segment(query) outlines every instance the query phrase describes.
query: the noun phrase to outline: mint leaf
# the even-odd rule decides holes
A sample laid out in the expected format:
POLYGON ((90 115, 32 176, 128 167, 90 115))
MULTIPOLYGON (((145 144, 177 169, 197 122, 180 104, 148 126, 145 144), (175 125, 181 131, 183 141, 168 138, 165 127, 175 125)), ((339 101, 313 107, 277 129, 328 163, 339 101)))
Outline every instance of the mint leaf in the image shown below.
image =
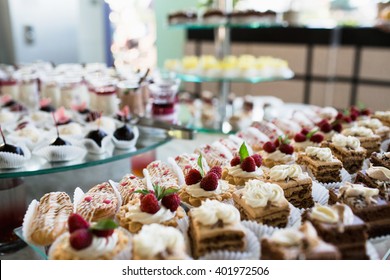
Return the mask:
POLYGON ((114 220, 110 219, 105 219, 98 221, 98 222, 90 227, 93 230, 109 230, 114 229, 118 227, 118 225, 114 220))
POLYGON ((154 192, 155 190, 155 195, 158 201, 159 199, 160 201, 163 191, 163 190, 160 186, 156 185, 153 184, 154 192))
POLYGON ((363 102, 359 101, 357 106, 359 110, 362 110, 366 108, 366 106, 363 102))
POLYGON ((244 141, 240 147, 239 152, 239 153, 241 161, 242 161, 249 156, 249 153, 247 148, 245 144, 245 143, 244 141))
POLYGON ((146 195, 150 192, 147 190, 141 189, 143 190, 138 190, 134 191, 134 193, 138 193, 146 195))
POLYGON ((310 131, 306 136, 307 139, 310 139, 314 134, 318 132, 318 129, 314 129, 310 131))
POLYGON ((198 158, 197 165, 198 163, 200 173, 203 178, 204 176, 204 170, 202 164, 202 155, 200 154, 198 158))
POLYGON ((170 189, 165 189, 163 193, 162 198, 168 195, 178 192, 178 190, 173 188, 168 188, 170 189))

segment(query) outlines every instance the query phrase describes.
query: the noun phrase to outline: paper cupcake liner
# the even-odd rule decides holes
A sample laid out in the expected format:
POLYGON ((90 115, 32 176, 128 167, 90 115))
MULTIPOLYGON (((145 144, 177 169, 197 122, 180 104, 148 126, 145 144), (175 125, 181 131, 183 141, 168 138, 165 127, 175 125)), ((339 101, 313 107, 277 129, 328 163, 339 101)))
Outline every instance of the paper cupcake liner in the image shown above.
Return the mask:
POLYGON ((24 145, 31 150, 32 150, 37 147, 44 141, 46 133, 42 131, 39 131, 42 133, 40 133, 37 141, 35 142, 30 139, 31 138, 26 137, 22 137, 12 134, 11 134, 6 138, 11 142, 16 143, 24 145))
POLYGON ((86 150, 82 148, 75 145, 53 146, 48 145, 50 146, 41 147, 41 146, 34 149, 33 154, 44 158, 49 162, 62 162, 74 160, 83 158, 86 154, 86 150))
POLYGON ((380 260, 380 258, 378 254, 378 253, 373 245, 370 241, 367 241, 366 244, 366 250, 367 256, 368 256, 370 260, 380 260))
POLYGON ((257 238, 253 232, 245 227, 244 227, 246 238, 246 243, 247 241, 246 247, 244 252, 230 251, 225 250, 217 251, 210 252, 199 258, 199 260, 260 260, 260 244, 257 238))
POLYGON ((322 205, 326 205, 328 204, 329 196, 329 191, 324 186, 317 182, 313 181, 312 188, 312 195, 314 202, 318 203, 322 205))
POLYGON ((30 240, 31 231, 33 220, 34 217, 39 205, 39 203, 38 201, 34 199, 29 205, 27 210, 23 219, 22 230, 22 234, 25 242, 31 244, 33 243, 31 239, 30 240))
POLYGON ((139 132, 138 127, 134 126, 131 128, 133 129, 134 137, 133 139, 129 141, 119 140, 113 136, 112 139, 113 142, 116 149, 120 149, 124 150, 133 149, 135 150, 135 146, 137 141, 139 137, 139 132))
POLYGON ((0 169, 14 169, 23 167, 24 164, 30 159, 31 155, 30 150, 24 145, 18 145, 22 150, 24 154, 23 156, 21 155, 16 154, 7 152, 0 152, 0 169))
POLYGON ((73 204, 74 208, 73 212, 76 213, 76 208, 77 210, 78 205, 81 201, 82 200, 85 193, 84 192, 80 187, 77 187, 74 192, 73 197, 73 204))
POLYGON ((258 222, 250 221, 243 221, 242 224, 247 228, 252 231, 257 238, 260 243, 263 237, 270 236, 276 231, 280 229, 275 227, 274 227, 257 223, 258 222))
POLYGON ((389 148, 390 144, 390 139, 387 139, 383 141, 380 146, 380 151, 383 152, 387 152, 389 148))
POLYGON ((188 216, 186 216, 183 218, 178 220, 177 223, 177 227, 176 227, 183 235, 185 243, 185 247, 187 255, 189 256, 193 255, 191 253, 191 248, 189 236, 188 237, 189 220, 188 216))
POLYGON ((81 140, 80 141, 81 144, 89 153, 94 154, 101 154, 105 153, 108 149, 111 142, 112 135, 107 135, 102 139, 101 146, 98 145, 94 140, 85 138, 81 140))
MULTIPOLYGON (((82 129, 81 133, 77 134, 70 134, 62 133, 60 132, 61 137, 65 137, 70 139, 73 140, 82 140, 84 136, 87 132, 84 127, 81 127, 82 129)), ((50 138, 54 138, 57 137, 57 132, 56 128, 51 127, 48 132, 48 135, 50 135, 50 138)))
POLYGON ((370 167, 370 163, 371 164, 369 159, 368 158, 363 161, 362 170, 366 170, 370 167))
POLYGON ((290 214, 288 218, 288 222, 286 226, 286 228, 292 227, 293 228, 298 228, 301 224, 301 213, 300 209, 299 209, 295 207, 290 203, 289 202, 290 210, 290 214))

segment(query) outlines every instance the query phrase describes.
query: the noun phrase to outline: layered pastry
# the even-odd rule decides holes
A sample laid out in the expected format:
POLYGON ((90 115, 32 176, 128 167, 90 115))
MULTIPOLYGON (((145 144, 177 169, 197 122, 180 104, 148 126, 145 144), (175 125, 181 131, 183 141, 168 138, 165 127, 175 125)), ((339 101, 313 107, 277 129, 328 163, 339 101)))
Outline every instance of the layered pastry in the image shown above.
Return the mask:
POLYGON ((370 158, 370 162, 375 166, 382 166, 388 168, 386 169, 390 169, 390 152, 384 152, 380 153, 372 153, 370 158))
POLYGON ((344 203, 350 207, 355 215, 362 219, 367 225, 369 238, 386 235, 390 234, 390 202, 379 197, 379 189, 369 188, 359 184, 346 183, 338 189, 330 190, 330 196, 334 203, 344 203))
POLYGON ((197 207, 201 205, 203 201, 207 199, 212 200, 224 201, 228 200, 232 198, 232 193, 236 190, 235 186, 224 180, 221 180, 222 174, 222 170, 219 166, 215 166, 206 173, 205 173, 201 165, 198 169, 191 169, 185 178, 185 185, 179 190, 179 195, 182 201, 192 206, 197 207))
MULTIPOLYGON (((244 142, 244 140, 234 135, 231 135, 227 138, 223 138, 218 140, 221 144, 225 146, 233 155, 237 155, 241 146, 244 142)), ((247 146, 249 153, 253 154, 251 147, 247 146)))
POLYGON ((189 234, 193 257, 198 258, 212 251, 224 250, 231 251, 244 251, 246 248, 246 235, 245 230, 240 220, 240 212, 232 205, 222 203, 215 200, 206 200, 202 205, 196 208, 192 208, 189 212, 189 225, 188 234, 189 234))
POLYGON ((301 165, 305 166, 310 170, 312 174, 319 182, 326 183, 341 182, 341 173, 342 165, 341 161, 333 156, 331 150, 327 148, 307 147, 304 153, 299 153, 298 156, 297 163, 301 165))
POLYGON ((79 202, 75 202, 76 204, 76 213, 80 214, 83 218, 90 222, 98 221, 102 219, 114 217, 121 203, 120 202, 118 197, 119 193, 109 183, 105 182, 93 187, 84 194, 81 198, 79 202))
POLYGON ((351 136, 345 136, 341 134, 337 134, 332 137, 331 141, 326 141, 321 144, 321 147, 327 147, 331 149, 333 155, 342 162, 343 167, 351 174, 355 173, 362 169, 363 162, 366 157, 366 150, 362 147, 360 147, 360 142, 358 138, 351 136))
POLYGON ((178 174, 175 171, 170 164, 158 160, 150 163, 146 168, 149 173, 151 180, 152 184, 157 185, 164 188, 174 188, 178 189, 180 187, 179 182, 178 174))
POLYGON ((324 138, 323 134, 318 132, 317 133, 317 129, 310 131, 306 129, 302 129, 299 133, 295 134, 293 140, 292 144, 296 152, 304 152, 307 147, 319 147, 324 138))
POLYGON ((380 120, 385 126, 390 127, 390 111, 377 111, 373 114, 372 118, 380 120))
POLYGON ((326 242, 333 244, 338 248, 342 256, 342 259, 361 260, 369 259, 366 252, 366 242, 368 237, 366 224, 358 217, 354 215, 350 207, 344 204, 337 204, 332 206, 324 206, 318 205, 304 212, 302 216, 304 222, 307 220, 311 222, 317 231, 318 235, 326 242))
POLYGON ((119 222, 120 226, 128 230, 132 233, 138 233, 142 228, 145 225, 157 223, 162 225, 176 227, 178 220, 185 217, 185 212, 181 206, 180 208, 180 199, 176 192, 177 190, 172 188, 170 189, 166 189, 157 185, 154 185, 154 190, 137 190, 141 195, 139 199, 133 200, 127 204, 120 207, 116 217, 119 222))
POLYGON ((270 122, 266 121, 262 120, 264 121, 257 122, 253 122, 251 126, 255 127, 256 128, 261 132, 264 133, 268 138, 269 136, 270 141, 274 141, 280 137, 278 136, 283 136, 283 131, 279 129, 276 125, 270 122))
MULTIPOLYGON (((175 157, 174 159, 176 163, 182 171, 184 175, 185 177, 191 169, 197 169, 198 167, 198 162, 199 154, 189 154, 185 153, 175 157)), ((202 165, 205 172, 209 171, 209 167, 205 159, 203 157, 202 160, 202 165)))
POLYGON ((206 144, 199 147, 195 149, 195 153, 202 155, 202 156, 210 167, 217 166, 224 166, 228 165, 233 157, 232 153, 221 143, 217 141, 215 142, 214 142, 210 145, 206 144))
POLYGON ((379 152, 380 149, 381 137, 373 133, 371 129, 363 127, 350 127, 352 128, 344 129, 342 132, 343 135, 348 136, 353 136, 358 138, 361 144, 361 146, 367 150, 366 157, 370 157, 370 155, 374 152, 379 152))
POLYGON ((133 237, 133 260, 183 260, 189 258, 186 253, 185 242, 183 235, 178 229, 157 224, 152 224, 146 225, 133 237))
POLYGON ((283 135, 285 135, 291 138, 295 136, 295 134, 299 133, 301 130, 302 129, 300 125, 293 121, 288 119, 276 118, 272 120, 272 123, 276 125, 279 129, 283 131, 283 135))
POLYGON ((314 202, 312 196, 312 180, 307 173, 304 173, 299 165, 294 164, 290 165, 277 165, 270 169, 267 175, 267 181, 279 185, 283 189, 285 198, 294 206, 300 208, 308 208, 314 206, 314 202))
POLYGON ((365 120, 360 120, 356 123, 359 125, 357 126, 364 127, 371 129, 376 135, 380 136, 382 141, 386 140, 389 136, 390 131, 390 127, 386 126, 384 126, 380 120, 376 119, 363 119, 365 120))
POLYGON ((229 166, 224 167, 222 171, 222 179, 227 181, 231 184, 237 186, 243 186, 248 180, 253 179, 263 179, 263 170, 261 169, 262 159, 259 154, 254 154, 250 156, 245 144, 243 142, 239 151, 239 156, 234 157, 231 161, 229 166))
POLYGON ((297 123, 303 129, 311 130, 315 127, 315 123, 313 122, 311 118, 310 118, 305 114, 301 111, 297 111, 299 110, 295 111, 294 111, 291 117, 291 120, 297 123))
POLYGON ((68 195, 64 192, 51 192, 44 195, 39 201, 33 200, 29 206, 28 210, 25 215, 23 223, 23 235, 26 241, 32 244, 43 246, 47 246, 53 243, 57 237, 58 237, 67 230, 67 221, 69 216, 73 211, 73 205, 68 195))
POLYGON ((270 140, 267 135, 266 135, 256 128, 254 127, 250 127, 246 129, 237 133, 237 136, 243 139, 253 150, 255 152, 262 150, 263 145, 270 140))
POLYGON ((111 260, 116 259, 129 260, 131 256, 131 245, 132 247, 131 237, 129 233, 123 229, 117 228, 117 224, 112 220, 102 220, 101 222, 90 224, 79 215, 77 214, 72 214, 69 218, 68 222, 69 232, 66 232, 59 237, 50 248, 48 255, 50 260, 111 260))
POLYGON ((291 164, 295 162, 294 147, 290 144, 290 140, 286 137, 284 138, 280 137, 273 142, 267 142, 263 145, 263 149, 260 153, 263 159, 263 163, 265 167, 271 168, 276 165, 285 164, 291 164))
POLYGON ((289 204, 284 195, 283 189, 279 185, 270 183, 263 182, 259 180, 249 180, 245 185, 245 187, 233 193, 233 198, 235 206, 240 212, 241 220, 249 220, 275 227, 283 228, 287 225, 290 212, 289 204))
POLYGON ((378 189, 381 197, 389 201, 390 201, 390 169, 382 166, 370 166, 367 170, 359 171, 356 176, 355 183, 362 183, 368 187, 378 189))
POLYGON ((316 230, 310 222, 305 222, 299 229, 291 228, 275 231, 271 236, 262 238, 261 243, 261 259, 266 260, 336 260, 341 258, 339 251, 334 245, 324 242, 318 235, 316 230))
POLYGON ((122 201, 122 205, 124 205, 138 198, 139 198, 140 194, 135 191, 147 189, 147 187, 143 180, 139 178, 132 174, 126 174, 120 181, 118 185, 118 190, 121 196, 122 201))
POLYGON ((168 16, 168 20, 169 24, 182 24, 189 23, 197 21, 197 15, 195 12, 187 11, 177 11, 179 12, 170 13, 168 16))

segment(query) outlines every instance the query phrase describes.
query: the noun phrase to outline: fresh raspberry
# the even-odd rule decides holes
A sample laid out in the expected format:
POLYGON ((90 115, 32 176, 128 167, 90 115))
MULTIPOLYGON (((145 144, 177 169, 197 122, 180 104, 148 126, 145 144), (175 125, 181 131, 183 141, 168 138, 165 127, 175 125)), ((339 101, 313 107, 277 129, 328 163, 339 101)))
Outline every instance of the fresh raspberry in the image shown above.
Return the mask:
POLYGON ((89 224, 82 216, 76 213, 73 213, 69 216, 68 221, 68 228, 70 233, 72 233, 77 230, 82 229, 88 229, 90 225, 89 224))
POLYGON ((344 116, 343 113, 339 112, 336 117, 336 120, 340 120, 343 119, 344 116))
POLYGON ((200 185, 200 187, 206 191, 211 191, 215 190, 218 186, 218 178, 217 174, 213 173, 209 173, 201 180, 200 185))
POLYGON ((325 122, 327 123, 324 123, 320 126, 320 130, 325 133, 327 133, 331 131, 332 130, 332 126, 328 123, 330 122, 325 122))
POLYGON ((208 172, 209 173, 215 173, 218 177, 218 179, 221 179, 222 175, 222 168, 219 166, 215 166, 211 168, 208 172))
POLYGON ((302 133, 297 133, 294 137, 294 141, 299 143, 301 142, 305 142, 306 140, 306 135, 302 133))
POLYGON ((279 146, 279 141, 277 138, 276 142, 277 140, 278 145, 276 146, 275 143, 270 142, 266 142, 263 146, 263 150, 267 152, 268 153, 272 153, 276 151, 276 147, 278 146, 279 146))
POLYGON ((343 118, 344 122, 349 123, 353 122, 352 121, 351 117, 349 116, 344 116, 343 118))
POLYGON ((320 143, 324 140, 324 136, 321 134, 318 133, 314 134, 312 137, 311 135, 310 141, 314 142, 315 143, 320 143))
POLYGON ((290 155, 294 153, 294 149, 293 146, 292 146, 288 144, 281 144, 279 148, 279 150, 283 153, 288 154, 290 155))
POLYGON ((233 158, 230 162, 230 164, 232 167, 235 166, 239 165, 241 162, 241 160, 239 156, 237 156, 233 158))
POLYGON ((94 235, 98 237, 104 237, 106 238, 110 236, 114 233, 114 229, 101 230, 97 230, 96 229, 92 230, 93 235, 94 235))
POLYGON ((200 182, 202 178, 202 176, 198 170, 196 169, 191 169, 188 173, 185 178, 185 181, 187 185, 192 185, 196 184, 200 182))
POLYGON ((262 163, 262 157, 258 154, 253 154, 251 157, 253 158, 257 167, 260 167, 262 163))
POLYGON ((69 241, 72 248, 76 250, 80 250, 84 249, 88 247, 92 244, 93 236, 91 232, 87 229, 79 229, 70 234, 69 241))
POLYGON ((359 110, 356 106, 351 106, 350 109, 351 115, 353 113, 357 113, 359 116, 360 111, 359 110))
POLYGON ((360 114, 366 116, 370 116, 371 114, 371 113, 370 109, 366 108, 364 110, 363 108, 360 112, 360 114))
POLYGON ((254 172, 256 169, 256 165, 255 160, 251 157, 246 157, 241 164, 242 171, 243 170, 247 172, 254 172))
POLYGON ((172 212, 176 211, 177 209, 180 205, 180 196, 179 198, 178 194, 175 193, 173 194, 167 195, 162 198, 161 203, 172 212))
POLYGON ((341 133, 342 129, 342 124, 341 123, 338 123, 334 124, 332 128, 333 128, 333 130, 339 133, 341 133))
POLYGON ((325 119, 321 120, 317 125, 319 127, 320 127, 325 124, 329 124, 329 122, 325 119))
POLYGON ((300 133, 304 134, 302 135, 307 135, 310 131, 306 128, 303 128, 300 133))
POLYGON ((148 193, 150 194, 145 195, 141 200, 140 208, 142 212, 145 212, 150 214, 154 214, 160 210, 160 205, 159 207, 158 201, 156 197, 153 193, 148 193))
POLYGON ((278 138, 273 142, 275 143, 273 143, 276 148, 279 147, 280 143, 279 138, 278 138))
POLYGON ((359 113, 357 112, 351 112, 350 117, 352 121, 356 121, 359 115, 359 113))

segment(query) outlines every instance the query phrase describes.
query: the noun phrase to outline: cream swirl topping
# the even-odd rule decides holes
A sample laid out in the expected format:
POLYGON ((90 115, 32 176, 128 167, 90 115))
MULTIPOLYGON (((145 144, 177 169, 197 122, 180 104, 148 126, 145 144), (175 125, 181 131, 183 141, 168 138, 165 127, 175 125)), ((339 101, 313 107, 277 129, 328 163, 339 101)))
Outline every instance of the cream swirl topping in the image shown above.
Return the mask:
POLYGON ((165 226, 158 224, 151 224, 143 226, 141 230, 138 234, 134 236, 133 240, 135 253, 139 256, 148 258, 152 258, 161 253, 163 254, 167 252, 170 254, 181 254, 185 251, 185 246, 184 237, 178 229, 171 227, 165 226))
POLYGON ((209 197, 224 193, 229 190, 229 185, 227 181, 222 180, 218 180, 218 184, 217 188, 213 191, 206 191, 200 187, 200 183, 195 184, 187 186, 186 187, 185 189, 187 193, 194 197, 209 197))
POLYGON ((162 205, 159 211, 154 214, 150 214, 142 211, 141 212, 140 205, 136 204, 134 205, 129 205, 127 206, 128 210, 126 214, 125 213, 125 218, 130 220, 144 224, 161 223, 172 219, 175 217, 176 213, 171 211, 163 206, 162 205))
POLYGON ((234 176, 246 178, 250 178, 259 177, 263 175, 263 172, 261 168, 257 167, 256 166, 256 170, 252 172, 247 172, 241 169, 240 165, 235 165, 237 166, 229 167, 228 168, 228 174, 234 176))
POLYGON ((319 160, 324 161, 332 161, 333 157, 332 156, 331 150, 328 148, 309 147, 307 147, 305 151, 305 153, 311 157, 317 157, 319 160))
POLYGON ((267 205, 268 201, 272 203, 277 203, 282 200, 284 200, 284 193, 282 188, 278 185, 270 183, 266 183, 259 180, 249 180, 245 185, 242 197, 245 202, 253 208, 264 207, 267 205))
POLYGON ((363 185, 355 184, 347 183, 347 184, 341 187, 340 188, 339 197, 344 197, 348 198, 353 197, 360 197, 360 196, 364 197, 365 201, 368 203, 372 202, 376 203, 376 200, 372 197, 377 196, 378 196, 379 192, 379 189, 375 189, 362 186, 363 185))
POLYGON ((342 134, 348 136, 365 137, 369 137, 374 135, 373 131, 371 129, 364 127, 353 127, 343 130, 342 134))
POLYGON ((337 146, 341 147, 345 147, 350 148, 354 150, 357 150, 360 146, 360 141, 358 138, 351 136, 345 136, 341 134, 337 134, 332 137, 332 143, 337 146))
POLYGON ((227 204, 220 202, 216 200, 211 200, 207 199, 200 207, 194 208, 190 210, 194 218, 204 225, 209 226, 216 224, 219 220, 223 222, 224 225, 232 225, 240 222, 240 214, 238 210, 232 205, 227 204))
POLYGON ((375 129, 381 128, 383 125, 381 121, 377 119, 365 119, 367 120, 362 120, 358 122, 359 127, 360 126, 363 126, 368 128, 375 129))
POLYGON ((317 205, 312 209, 311 218, 322 222, 330 223, 334 224, 335 223, 341 222, 345 225, 348 225, 353 223, 354 216, 352 211, 349 206, 345 205, 338 204, 332 207, 320 205, 317 205), (342 214, 342 217, 340 217, 340 214, 342 214))
POLYGON ((390 170, 384 167, 380 166, 373 166, 366 170, 367 175, 372 178, 376 180, 383 181, 390 181, 390 170))
POLYGON ((270 240, 271 240, 276 243, 283 246, 296 246, 300 245, 301 242, 304 237, 304 234, 296 229, 288 228, 290 229, 282 229, 274 232, 270 238, 270 240))
POLYGON ((296 164, 291 164, 293 165, 277 165, 271 168, 270 171, 269 175, 271 180, 276 181, 280 181, 285 180, 288 178, 298 178, 303 175, 303 174, 302 170, 300 166, 296 164))
POLYGON ((283 153, 278 150, 274 151, 276 152, 270 153, 264 153, 266 158, 270 160, 287 163, 293 160, 293 157, 294 156, 283 153))
POLYGON ((92 244, 88 247, 84 249, 80 250, 75 250, 70 246, 72 245, 67 246, 67 248, 71 253, 76 255, 83 259, 89 259, 98 257, 103 255, 114 250, 118 241, 118 236, 117 232, 114 232, 111 236, 107 237, 98 237, 94 235, 93 237, 92 244))

